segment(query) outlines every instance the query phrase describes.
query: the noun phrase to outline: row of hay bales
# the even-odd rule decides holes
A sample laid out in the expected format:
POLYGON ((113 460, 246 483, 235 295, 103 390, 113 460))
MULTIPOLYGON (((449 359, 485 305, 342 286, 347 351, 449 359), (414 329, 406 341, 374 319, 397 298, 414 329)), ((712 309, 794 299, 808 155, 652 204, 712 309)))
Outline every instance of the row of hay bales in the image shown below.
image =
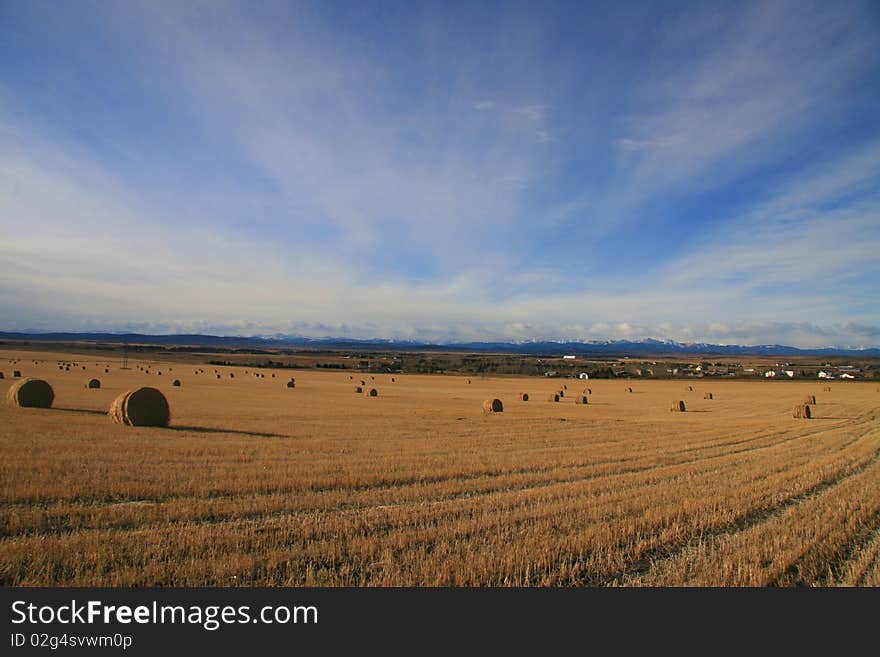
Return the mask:
MULTIPOLYGON (((496 413, 503 412, 503 402, 497 398, 491 398, 484 401, 482 405, 482 409, 484 413, 496 413)), ((565 394, 563 390, 549 394, 547 398, 547 402, 559 402, 560 398, 565 394)), ((574 400, 574 404, 585 405, 589 404, 589 398, 584 394, 575 396, 574 400)), ((528 393, 524 392, 519 395, 520 402, 528 402, 530 398, 528 393)))
MULTIPOLYGON (((116 397, 111 404, 108 412, 114 422, 131 426, 148 426, 161 427, 168 426, 170 419, 170 409, 166 398, 159 390, 149 387, 142 387, 135 390, 125 392, 116 397)), ((28 378, 16 383, 7 391, 7 400, 14 406, 36 408, 50 408, 54 402, 55 394, 50 384, 44 380, 28 378)))

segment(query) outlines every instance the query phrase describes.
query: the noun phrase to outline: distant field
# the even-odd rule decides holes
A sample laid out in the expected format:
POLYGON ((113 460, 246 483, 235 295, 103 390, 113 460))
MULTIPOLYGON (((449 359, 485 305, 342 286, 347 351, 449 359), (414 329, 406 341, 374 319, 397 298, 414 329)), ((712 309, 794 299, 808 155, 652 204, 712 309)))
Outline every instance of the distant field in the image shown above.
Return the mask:
POLYGON ((879 585, 880 581, 880 391, 876 382, 640 381, 366 374, 332 371, 258 370, 181 362, 151 364, 149 374, 106 357, 0 350, 0 449, 0 585, 461 585, 465 586, 678 585, 879 585), (142 385, 159 387, 172 405, 172 428, 133 428, 113 424, 105 413, 118 393, 142 385), (53 409, 21 409, 4 402, 14 371, 49 381, 56 393, 53 409), (815 394, 814 419, 793 419, 792 406, 815 394), (502 399, 505 412, 484 417, 480 403, 493 396, 502 399), (361 379, 379 391, 374 399, 353 391, 361 379), (574 404, 574 395, 590 387, 588 405, 574 404), (567 395, 554 404, 545 397, 565 385, 567 395), (669 412, 673 400, 686 402, 687 413, 669 412), (101 380, 101 389, 85 389, 92 376, 101 380), (79 364, 59 371, 58 360, 79 364), (294 375, 296 389, 283 385, 294 375))

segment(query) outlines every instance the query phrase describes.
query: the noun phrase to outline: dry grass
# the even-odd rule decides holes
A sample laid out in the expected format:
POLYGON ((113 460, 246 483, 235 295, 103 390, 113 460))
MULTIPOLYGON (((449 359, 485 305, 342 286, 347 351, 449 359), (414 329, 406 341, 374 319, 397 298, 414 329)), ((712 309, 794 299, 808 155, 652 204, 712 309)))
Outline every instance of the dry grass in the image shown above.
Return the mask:
MULTIPOLYGON (((481 378, 465 386, 461 377, 399 375, 378 399, 352 398, 348 374, 312 371, 299 372, 295 397, 269 379, 245 377, 197 377, 171 394, 170 379, 136 368, 124 372, 111 362, 100 389, 86 390, 77 375, 57 369, 60 354, 34 355, 40 362, 27 373, 47 379, 56 391, 55 409, 31 409, 0 405, 0 504, 0 583, 7 585, 785 585, 877 585, 880 581, 880 401, 874 386, 843 382, 824 396, 810 423, 791 418, 792 404, 809 393, 810 383, 721 382, 715 401, 693 400, 685 414, 668 412, 681 382, 641 382, 636 396, 612 380, 592 383, 600 401, 583 410, 568 398, 553 404, 508 404, 503 413, 485 418, 480 405, 484 399, 518 400, 523 379, 481 378), (168 395, 174 420, 170 429, 114 426, 105 411, 120 392, 145 385, 155 386, 168 395)), ((551 381, 531 381, 539 400, 557 390, 551 381)), ((379 387, 391 379, 376 375, 379 387)))

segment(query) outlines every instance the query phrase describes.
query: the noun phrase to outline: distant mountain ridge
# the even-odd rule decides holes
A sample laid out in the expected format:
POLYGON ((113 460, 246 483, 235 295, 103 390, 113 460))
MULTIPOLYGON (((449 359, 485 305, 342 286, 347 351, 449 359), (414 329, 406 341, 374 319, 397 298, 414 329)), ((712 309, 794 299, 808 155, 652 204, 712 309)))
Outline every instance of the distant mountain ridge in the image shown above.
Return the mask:
POLYGON ((94 342, 120 344, 124 343, 160 346, 196 346, 234 348, 297 348, 339 350, 380 351, 388 350, 409 351, 462 351, 542 355, 603 355, 607 356, 696 355, 833 356, 880 357, 880 348, 857 349, 832 347, 813 349, 804 349, 783 345, 722 345, 707 343, 685 343, 647 339, 635 341, 621 340, 587 341, 555 341, 541 340, 517 342, 505 341, 479 342, 446 342, 438 343, 389 339, 313 338, 290 335, 256 336, 220 336, 197 334, 154 335, 134 333, 113 333, 35 332, 0 332, 0 340, 55 342, 94 342))

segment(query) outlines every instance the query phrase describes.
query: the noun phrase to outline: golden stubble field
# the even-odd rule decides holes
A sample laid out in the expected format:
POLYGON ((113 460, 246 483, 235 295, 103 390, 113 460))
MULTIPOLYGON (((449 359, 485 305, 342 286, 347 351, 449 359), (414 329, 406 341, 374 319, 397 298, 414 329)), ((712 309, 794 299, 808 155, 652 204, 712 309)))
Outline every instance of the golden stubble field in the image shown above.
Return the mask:
POLYGON ((179 363, 132 361, 130 371, 103 357, 0 350, 0 446, 4 455, 0 469, 0 582, 4 585, 459 585, 463 586, 744 585, 877 585, 880 580, 880 394, 877 383, 571 380, 432 376, 352 374, 332 371, 259 370, 179 363), (173 410, 171 428, 132 428, 113 424, 105 414, 115 395, 143 384, 160 388, 173 410), (56 395, 52 410, 15 408, 4 401, 13 370, 51 382, 56 395), (808 394, 817 396, 813 420, 793 419, 791 408, 808 394), (480 403, 491 396, 504 400, 504 413, 483 416, 480 403), (379 391, 375 399, 353 392, 361 379, 379 391), (588 405, 575 405, 573 396, 591 387, 588 405), (545 397, 566 385, 566 397, 556 404, 545 397), (687 413, 669 412, 676 400, 686 401, 687 413), (102 381, 100 390, 85 388, 92 376, 102 381), (65 372, 58 361, 79 363, 65 372))

